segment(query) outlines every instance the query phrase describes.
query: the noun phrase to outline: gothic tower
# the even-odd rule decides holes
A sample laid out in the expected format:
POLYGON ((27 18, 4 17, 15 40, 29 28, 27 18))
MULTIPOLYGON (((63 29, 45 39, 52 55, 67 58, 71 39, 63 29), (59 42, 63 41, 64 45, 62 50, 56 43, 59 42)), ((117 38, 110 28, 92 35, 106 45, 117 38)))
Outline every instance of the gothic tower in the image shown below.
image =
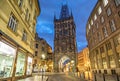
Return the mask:
POLYGON ((70 14, 69 15, 69 10, 67 5, 62 5, 61 11, 59 19, 56 19, 55 15, 54 18, 54 27, 55 31, 54 40, 54 71, 57 72, 64 71, 66 64, 69 63, 70 65, 71 61, 73 63, 73 67, 71 67, 72 69, 69 68, 69 71, 71 71, 75 70, 76 66, 77 51, 76 42, 76 27, 74 22, 72 13, 70 14))

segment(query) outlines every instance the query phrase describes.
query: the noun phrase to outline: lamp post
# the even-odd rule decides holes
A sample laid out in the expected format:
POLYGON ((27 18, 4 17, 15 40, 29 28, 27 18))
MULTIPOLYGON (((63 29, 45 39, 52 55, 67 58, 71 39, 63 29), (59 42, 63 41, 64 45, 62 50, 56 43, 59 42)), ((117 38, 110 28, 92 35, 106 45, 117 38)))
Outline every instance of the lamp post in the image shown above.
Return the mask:
MULTIPOLYGON (((41 56, 43 61, 45 58, 45 54, 42 54, 41 56)), ((42 81, 43 81, 43 77, 44 67, 42 67, 42 81)))

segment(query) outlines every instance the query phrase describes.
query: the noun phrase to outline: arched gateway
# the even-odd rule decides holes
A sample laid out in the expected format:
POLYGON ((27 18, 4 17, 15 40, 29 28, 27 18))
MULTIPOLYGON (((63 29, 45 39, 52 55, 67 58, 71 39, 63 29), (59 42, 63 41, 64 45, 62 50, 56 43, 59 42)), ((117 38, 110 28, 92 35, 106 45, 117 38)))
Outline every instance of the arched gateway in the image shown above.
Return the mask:
POLYGON ((63 5, 61 9, 61 12, 59 20, 58 18, 57 20, 55 16, 54 19, 54 28, 55 26, 54 30, 55 28, 54 43, 54 71, 56 72, 60 71, 58 72, 73 71, 74 69, 74 72, 76 67, 77 61, 76 62, 77 55, 76 40, 76 29, 72 13, 70 14, 69 15, 69 10, 67 5, 63 5))

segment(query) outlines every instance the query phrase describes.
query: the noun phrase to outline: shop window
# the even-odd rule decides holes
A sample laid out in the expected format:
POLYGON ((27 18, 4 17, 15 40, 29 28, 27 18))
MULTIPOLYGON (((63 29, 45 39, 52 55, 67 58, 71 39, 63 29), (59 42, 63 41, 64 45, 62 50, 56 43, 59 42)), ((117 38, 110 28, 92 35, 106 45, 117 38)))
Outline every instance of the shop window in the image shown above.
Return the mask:
POLYGON ((111 9, 110 6, 107 10, 107 15, 110 16, 112 12, 111 13, 111 9))
POLYGON ((16 69, 16 73, 15 76, 20 76, 24 75, 25 69, 25 54, 20 52, 18 52, 17 61, 16 69))
POLYGON ((111 31, 113 32, 117 29, 116 28, 114 20, 110 20, 109 24, 110 24, 111 31))
POLYGON ((16 53, 16 49, 8 45, 1 41, 0 42, 0 78, 4 78, 11 77, 12 76, 11 72, 12 74, 12 70, 14 63, 13 65, 14 61, 14 58, 16 53))
POLYGON ((9 19, 8 26, 12 31, 16 32, 18 22, 17 21, 17 20, 13 14, 11 14, 9 19))
POLYGON ((32 58, 30 57, 28 57, 27 62, 27 70, 26 74, 29 75, 32 73, 32 58))
POLYGON ((120 5, 120 0, 115 0, 115 5, 118 6, 120 5))

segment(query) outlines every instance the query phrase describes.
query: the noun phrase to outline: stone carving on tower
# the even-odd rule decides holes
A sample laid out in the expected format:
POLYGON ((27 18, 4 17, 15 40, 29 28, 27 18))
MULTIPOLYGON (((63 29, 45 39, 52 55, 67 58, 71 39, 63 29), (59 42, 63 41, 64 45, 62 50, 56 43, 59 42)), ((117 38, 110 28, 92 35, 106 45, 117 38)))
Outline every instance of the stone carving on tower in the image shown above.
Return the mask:
POLYGON ((59 19, 57 19, 54 15, 54 28, 55 32, 54 39, 54 71, 57 72, 65 71, 66 67, 67 62, 68 63, 71 64, 72 62, 72 67, 70 68, 69 66, 68 71, 73 71, 73 70, 75 71, 77 60, 76 61, 77 56, 77 52, 76 39, 76 28, 73 17, 72 13, 70 14, 69 15, 69 10, 67 4, 64 5, 62 5, 61 11, 59 19))

